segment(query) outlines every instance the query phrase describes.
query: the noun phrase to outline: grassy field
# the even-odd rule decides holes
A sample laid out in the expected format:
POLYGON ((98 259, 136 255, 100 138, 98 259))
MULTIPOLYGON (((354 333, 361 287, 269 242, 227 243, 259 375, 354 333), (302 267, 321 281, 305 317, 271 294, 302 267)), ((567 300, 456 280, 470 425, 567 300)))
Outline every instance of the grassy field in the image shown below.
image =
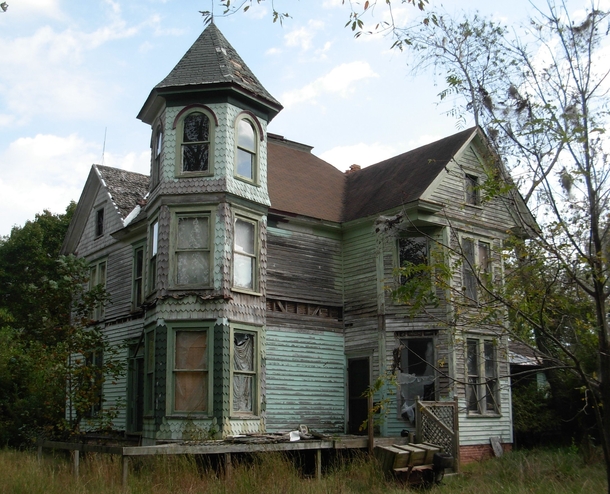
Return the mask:
MULTIPOLYGON (((343 494, 351 493, 396 494, 405 492, 405 486, 384 478, 375 464, 364 456, 330 467, 321 481, 303 477, 291 461, 277 453, 258 456, 252 461, 235 465, 231 480, 224 480, 212 470, 191 457, 154 457, 136 463, 130 476, 128 493, 181 494, 202 493, 219 494, 289 494, 343 494)), ((504 493, 601 493, 607 490, 602 458, 594 458, 585 463, 577 452, 566 449, 514 452, 503 457, 464 467, 461 475, 446 477, 440 486, 436 486, 425 492, 446 494, 461 493, 491 494, 504 493)), ((51 494, 93 493, 100 494, 122 492, 120 457, 92 455, 81 461, 81 476, 77 480, 72 476, 70 459, 63 455, 46 455, 39 464, 35 453, 4 450, 0 452, 0 493, 51 494)))

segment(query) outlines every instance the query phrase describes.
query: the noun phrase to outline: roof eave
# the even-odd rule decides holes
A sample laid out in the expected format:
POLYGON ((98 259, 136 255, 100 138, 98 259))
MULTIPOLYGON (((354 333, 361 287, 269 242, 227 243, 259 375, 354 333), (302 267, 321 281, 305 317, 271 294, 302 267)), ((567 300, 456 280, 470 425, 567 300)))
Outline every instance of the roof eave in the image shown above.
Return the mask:
POLYGON ((146 123, 151 125, 163 107, 166 101, 166 96, 174 96, 184 94, 219 92, 219 93, 227 91, 235 94, 240 97, 250 101, 256 106, 260 107, 261 111, 267 115, 267 121, 269 122, 284 108, 281 104, 275 100, 271 100, 248 90, 242 86, 233 82, 219 82, 215 83, 211 83, 191 84, 178 86, 158 87, 154 88, 150 93, 142 108, 138 114, 137 118, 146 123))

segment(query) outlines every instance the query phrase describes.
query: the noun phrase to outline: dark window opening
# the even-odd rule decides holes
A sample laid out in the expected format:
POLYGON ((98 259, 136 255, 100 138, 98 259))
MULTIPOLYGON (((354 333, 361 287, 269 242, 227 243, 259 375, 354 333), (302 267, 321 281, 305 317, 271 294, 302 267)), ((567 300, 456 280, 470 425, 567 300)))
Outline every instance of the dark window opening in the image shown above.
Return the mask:
POLYGON ((466 192, 466 203, 472 205, 479 205, 480 201, 479 188, 478 177, 471 175, 466 174, 465 178, 466 192))
POLYGON ((183 126, 182 149, 182 172, 205 172, 209 170, 209 155, 210 123, 209 118, 204 114, 199 112, 195 112, 188 115, 184 120, 183 126))
POLYGON ((408 237, 399 239, 399 266, 408 270, 409 274, 401 274, 400 280, 401 284, 405 284, 406 282, 423 273, 423 269, 428 266, 428 240, 424 237, 408 237))
POLYGON ((97 210, 96 217, 96 237, 99 237, 103 235, 104 231, 104 208, 97 210))

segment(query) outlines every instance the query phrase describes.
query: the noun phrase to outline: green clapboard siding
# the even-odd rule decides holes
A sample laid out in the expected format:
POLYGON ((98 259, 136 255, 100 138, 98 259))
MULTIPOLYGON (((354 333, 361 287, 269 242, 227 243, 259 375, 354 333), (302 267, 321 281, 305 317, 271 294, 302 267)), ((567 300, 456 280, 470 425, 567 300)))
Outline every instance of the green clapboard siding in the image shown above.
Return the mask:
POLYGON ((311 332, 305 333, 267 328, 266 391, 267 431, 274 432, 293 430, 303 423, 315 431, 340 433, 344 432, 345 414, 345 363, 343 335, 330 332, 311 332))

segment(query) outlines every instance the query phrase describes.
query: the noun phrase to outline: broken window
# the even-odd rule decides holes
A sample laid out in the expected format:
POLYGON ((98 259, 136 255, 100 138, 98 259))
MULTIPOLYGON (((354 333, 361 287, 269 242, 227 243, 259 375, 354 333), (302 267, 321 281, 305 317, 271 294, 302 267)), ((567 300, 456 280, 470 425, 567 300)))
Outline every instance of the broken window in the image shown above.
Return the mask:
POLYGON ((183 123, 182 148, 182 172, 207 172, 209 169, 210 127, 210 119, 204 113, 198 112, 192 112, 185 117, 183 123))
POLYGON ((174 255, 175 253, 175 285, 196 285, 201 287, 210 285, 209 217, 202 215, 176 215, 177 222, 174 255))
POLYGON ((174 412, 207 412, 208 396, 208 364, 207 331, 176 331, 175 336, 174 383, 174 412))
POLYGON ((466 396, 468 412, 480 414, 495 414, 499 413, 498 401, 498 371, 496 346, 494 340, 469 338, 467 341, 466 352, 467 350, 466 360, 467 382, 466 396))
POLYGON ((400 280, 403 285, 408 281, 423 273, 425 268, 428 264, 428 242, 426 237, 407 237, 405 238, 400 238, 398 242, 398 249, 399 267, 403 268, 407 268, 407 273, 401 274, 400 280))
POLYGON ((242 288, 252 290, 256 290, 257 286, 256 272, 257 268, 256 234, 257 230, 255 222, 237 218, 235 222, 234 241, 233 268, 233 285, 238 288, 242 288))
POLYGON ((101 349, 88 352, 85 357, 85 364, 88 369, 88 374, 90 378, 90 387, 86 391, 90 393, 89 398, 91 401, 91 406, 85 415, 88 418, 93 418, 98 416, 102 409, 103 401, 103 385, 104 381, 103 368, 103 352, 101 349))
POLYGON ((243 332, 234 332, 233 341, 233 411, 240 413, 254 413, 256 377, 255 345, 255 334, 243 332))
POLYGON ((399 351, 399 371, 398 380, 399 390, 398 403, 400 416, 413 424, 415 423, 415 404, 417 396, 424 401, 433 401, 437 398, 435 393, 434 340, 430 336, 421 338, 412 338, 400 340, 399 351))
POLYGON ((241 177, 251 180, 255 180, 256 174, 256 133, 252 124, 249 120, 243 118, 239 120, 237 127, 237 153, 236 174, 241 177))

